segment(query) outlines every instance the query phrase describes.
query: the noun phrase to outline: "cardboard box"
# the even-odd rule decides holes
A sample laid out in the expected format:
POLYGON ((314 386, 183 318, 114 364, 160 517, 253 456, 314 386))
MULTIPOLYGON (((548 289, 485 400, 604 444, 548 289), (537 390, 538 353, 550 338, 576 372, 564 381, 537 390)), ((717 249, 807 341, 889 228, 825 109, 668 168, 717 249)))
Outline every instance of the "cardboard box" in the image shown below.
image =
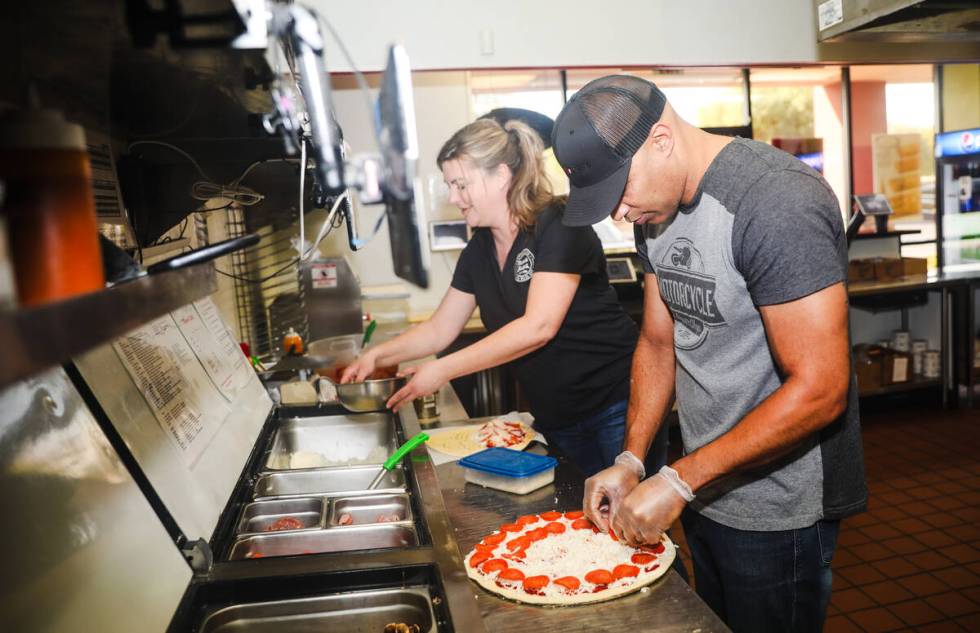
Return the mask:
POLYGON ((928 260, 924 258, 902 258, 903 269, 905 277, 926 277, 928 270, 928 260))
POLYGON ((873 260, 865 259, 857 259, 848 262, 848 281, 851 283, 867 281, 873 281, 875 278, 875 268, 873 260))
POLYGON ((911 354, 894 350, 886 349, 883 357, 881 381, 883 385, 890 385, 908 382, 911 378, 912 374, 912 365, 911 354))
POLYGON ((901 279, 905 274, 904 266, 901 258, 874 258, 875 279, 878 281, 893 281, 901 279))
POLYGON ((854 346, 854 365, 860 392, 865 392, 877 389, 882 386, 882 371, 884 359, 885 349, 876 345, 861 344, 854 346))

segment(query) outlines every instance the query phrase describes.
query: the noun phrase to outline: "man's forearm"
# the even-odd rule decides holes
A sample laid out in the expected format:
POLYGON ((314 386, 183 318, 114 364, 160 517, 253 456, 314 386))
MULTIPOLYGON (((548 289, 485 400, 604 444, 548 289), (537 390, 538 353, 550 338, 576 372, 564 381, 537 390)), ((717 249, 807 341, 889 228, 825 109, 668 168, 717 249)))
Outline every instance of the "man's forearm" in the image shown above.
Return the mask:
POLYGON ((673 403, 675 378, 675 357, 673 347, 660 346, 641 334, 633 357, 630 381, 631 385, 624 446, 624 450, 628 450, 641 459, 645 457, 651 443, 673 403))
POLYGON ((809 436, 836 419, 846 405, 846 389, 843 398, 815 385, 808 385, 799 380, 789 379, 734 427, 720 437, 678 460, 673 466, 685 482, 695 491, 740 471, 760 466, 775 460, 791 451, 809 436))

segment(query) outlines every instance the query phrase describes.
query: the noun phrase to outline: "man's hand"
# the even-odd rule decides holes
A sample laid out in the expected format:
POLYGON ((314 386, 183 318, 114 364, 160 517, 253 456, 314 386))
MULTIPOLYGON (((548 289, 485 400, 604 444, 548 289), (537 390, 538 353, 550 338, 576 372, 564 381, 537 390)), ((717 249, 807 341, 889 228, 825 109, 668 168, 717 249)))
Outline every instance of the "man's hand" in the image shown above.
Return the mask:
POLYGON ((586 480, 583 506, 586 517, 590 520, 604 532, 608 531, 610 527, 609 519, 615 515, 623 499, 637 486, 639 479, 635 471, 624 464, 614 464, 614 465, 594 475, 586 480))
POLYGON ((409 367, 399 373, 399 376, 411 376, 409 382, 392 396, 385 406, 395 411, 404 404, 417 398, 431 394, 440 389, 449 380, 449 376, 442 371, 442 365, 438 359, 420 365, 409 367))
POLYGON ((611 524, 613 532, 625 543, 634 547, 644 544, 654 544, 659 542, 661 534, 665 532, 680 515, 687 502, 674 489, 663 476, 658 474, 647 479, 634 488, 622 501, 615 512, 611 512, 611 524))

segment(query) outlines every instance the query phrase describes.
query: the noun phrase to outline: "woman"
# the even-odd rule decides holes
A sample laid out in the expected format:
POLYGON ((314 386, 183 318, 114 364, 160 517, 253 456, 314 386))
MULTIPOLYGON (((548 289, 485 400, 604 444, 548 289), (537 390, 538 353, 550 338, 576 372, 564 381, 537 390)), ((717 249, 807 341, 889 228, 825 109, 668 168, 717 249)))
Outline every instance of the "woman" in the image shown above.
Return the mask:
POLYGON ((636 326, 623 311, 607 278, 605 259, 599 239, 590 227, 565 227, 561 220, 563 202, 554 196, 544 172, 541 140, 526 124, 483 119, 463 127, 444 144, 437 158, 453 202, 475 232, 461 254, 450 287, 432 318, 392 340, 367 350, 341 377, 344 382, 364 380, 377 366, 389 366, 439 353, 455 340, 478 305, 488 336, 458 352, 405 370, 411 380, 388 401, 393 410, 417 397, 433 393, 451 379, 512 361, 520 384, 527 397, 537 428, 588 476, 610 465, 622 449, 631 359, 638 335, 636 326))

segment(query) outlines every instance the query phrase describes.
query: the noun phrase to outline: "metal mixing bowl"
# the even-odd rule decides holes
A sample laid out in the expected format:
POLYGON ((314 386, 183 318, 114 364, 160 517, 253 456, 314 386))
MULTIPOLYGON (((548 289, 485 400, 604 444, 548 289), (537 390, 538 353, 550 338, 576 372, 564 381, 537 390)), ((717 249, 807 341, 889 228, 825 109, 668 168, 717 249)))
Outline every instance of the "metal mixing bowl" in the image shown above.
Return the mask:
POLYGON ((335 385, 339 401, 344 407, 350 411, 358 413, 378 411, 384 410, 387 401, 396 391, 406 384, 406 377, 396 377, 335 385))

